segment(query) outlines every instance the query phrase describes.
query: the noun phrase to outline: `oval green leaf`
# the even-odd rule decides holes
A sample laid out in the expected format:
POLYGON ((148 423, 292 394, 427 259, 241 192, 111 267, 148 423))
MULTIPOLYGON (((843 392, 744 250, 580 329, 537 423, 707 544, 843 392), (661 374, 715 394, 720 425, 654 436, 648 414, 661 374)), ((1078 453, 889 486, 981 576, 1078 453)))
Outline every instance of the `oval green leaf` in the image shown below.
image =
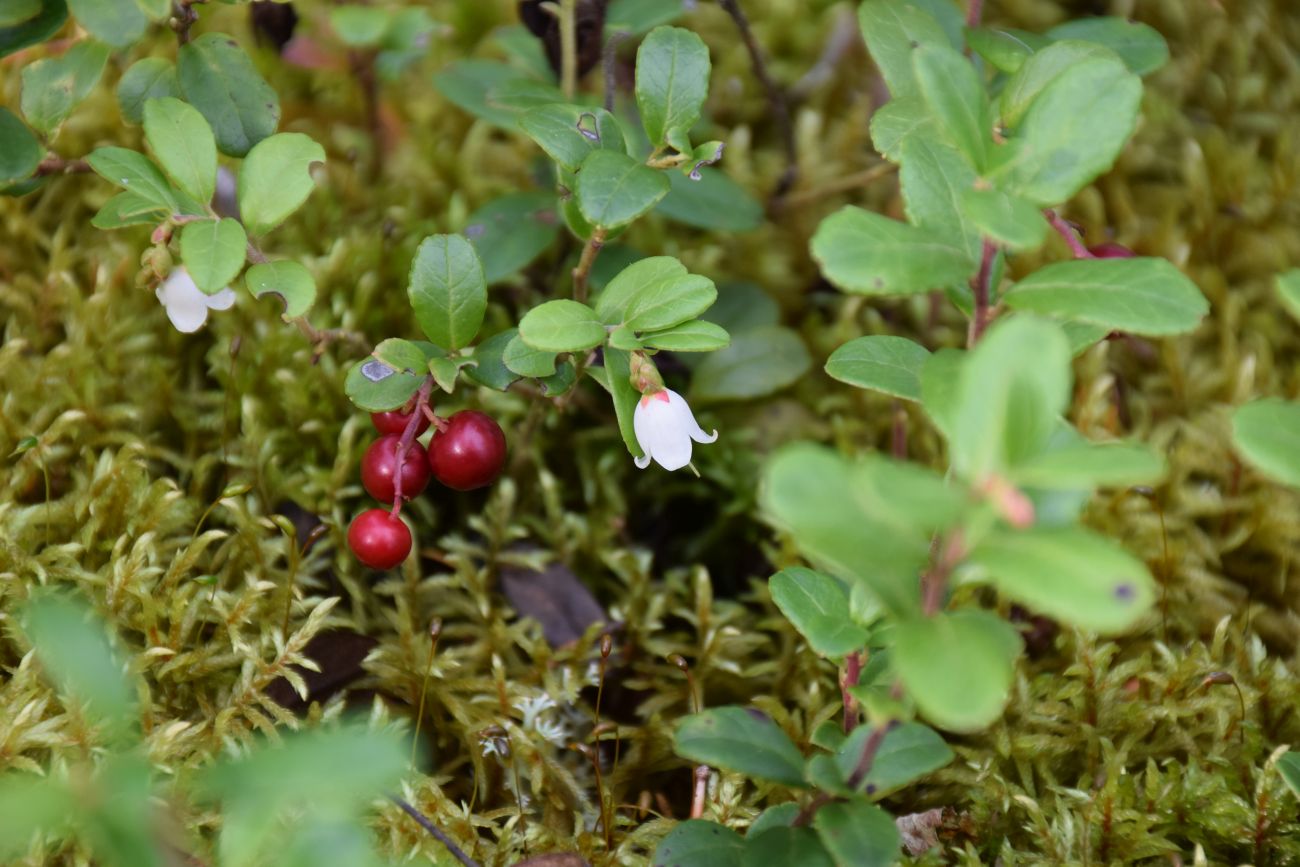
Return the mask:
POLYGON ((241 219, 253 235, 261 235, 273 229, 302 205, 315 187, 310 171, 311 165, 325 162, 325 153, 322 147, 309 136, 298 133, 283 133, 270 136, 257 143, 248 153, 240 169, 238 180, 238 195, 241 219))
POLYGON ((183 190, 203 203, 211 201, 215 189, 217 162, 216 146, 212 131, 207 122, 197 109, 173 97, 146 100, 143 112, 143 121, 146 140, 165 173, 183 190))
POLYGON ((579 207, 584 218, 591 224, 609 230, 624 226, 651 210, 669 191, 670 183, 664 173, 648 167, 623 154, 601 149, 593 153, 585 159, 577 175, 576 194, 579 207))
POLYGON ((228 218, 217 220, 201 220, 184 225, 180 237, 181 258, 198 288, 209 295, 219 292, 238 276, 246 258, 247 238, 243 226, 236 220, 228 218))
POLYGON ((806 786, 803 776, 804 758, 788 735, 766 714, 751 708, 728 706, 686 716, 677 726, 674 737, 676 752, 687 759, 734 771, 792 787, 806 786))
POLYGON ((1300 404, 1272 398, 1253 402, 1237 409, 1232 420, 1233 440, 1237 449, 1247 461, 1271 478, 1287 484, 1300 487, 1300 404))
POLYGON ((314 303, 317 292, 316 283, 310 271, 297 261, 283 261, 259 263, 249 268, 245 275, 246 286, 254 296, 260 297, 269 293, 280 296, 285 305, 284 318, 290 319, 304 315, 314 303))
POLYGON ((256 144, 274 133, 279 123, 280 109, 278 95, 256 70, 248 56, 233 38, 225 34, 212 32, 202 34, 180 48, 178 59, 178 79, 185 99, 202 113, 213 130, 219 151, 228 155, 242 157, 256 144))
POLYGON ((469 345, 481 327, 487 303, 487 292, 482 264, 472 244, 461 235, 435 235, 427 238, 421 243, 412 262, 408 284, 408 295, 418 323, 425 334, 435 344, 453 350, 469 345))
POLYGON ((919 344, 906 338, 887 335, 874 335, 854 339, 838 348, 826 362, 825 371, 833 378, 851 385, 877 391, 906 400, 917 401, 921 400, 921 373, 930 357, 930 352, 919 344))
POLYGON ((583 351, 605 343, 606 331, 596 314, 590 307, 577 301, 561 299, 544 303, 528 312, 519 323, 519 334, 524 343, 535 349, 553 353, 583 351))
POLYGON ((851 206, 846 206, 822 221, 812 239, 811 252, 827 279, 845 292, 864 294, 907 294, 927 291, 964 280, 974 271, 974 265, 961 245, 936 233, 851 206))

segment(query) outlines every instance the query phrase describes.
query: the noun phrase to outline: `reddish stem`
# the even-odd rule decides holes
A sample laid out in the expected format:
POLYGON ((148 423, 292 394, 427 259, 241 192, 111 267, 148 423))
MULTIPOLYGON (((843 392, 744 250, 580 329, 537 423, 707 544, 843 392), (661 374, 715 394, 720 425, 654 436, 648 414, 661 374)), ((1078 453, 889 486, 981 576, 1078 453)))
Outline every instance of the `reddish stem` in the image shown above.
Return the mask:
POLYGON ((433 380, 431 376, 424 379, 415 397, 415 403, 405 428, 395 448, 394 499, 391 515, 395 518, 399 517, 403 500, 402 492, 403 475, 405 456, 416 438, 420 419, 428 405, 432 388, 433 380))
POLYGON ((984 0, 970 0, 967 15, 967 26, 973 29, 979 27, 981 22, 984 0))
POLYGON ((1044 213, 1053 229, 1062 237, 1070 248, 1075 259, 1096 258, 1082 242, 1074 228, 1055 211, 1048 208, 1044 213))
POLYGON ((983 239, 981 262, 977 276, 971 283, 974 299, 974 309, 968 337, 968 346, 974 346, 982 336, 991 320, 991 289, 992 267, 997 247, 987 239, 983 239))
POLYGON ((845 657, 845 667, 841 682, 843 714, 843 730, 846 734, 851 732, 857 724, 857 714, 858 702, 849 690, 859 683, 863 666, 863 652, 855 651, 845 657))

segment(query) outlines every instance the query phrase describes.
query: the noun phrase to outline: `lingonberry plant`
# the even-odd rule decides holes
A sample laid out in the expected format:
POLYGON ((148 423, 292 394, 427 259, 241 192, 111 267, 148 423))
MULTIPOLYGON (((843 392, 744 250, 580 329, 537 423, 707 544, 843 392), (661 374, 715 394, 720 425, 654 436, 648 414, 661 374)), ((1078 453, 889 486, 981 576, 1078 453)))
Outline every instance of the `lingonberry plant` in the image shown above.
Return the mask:
POLYGON ((941 472, 905 460, 905 453, 849 460, 822 446, 795 444, 783 448, 767 465, 761 498, 769 518, 820 571, 793 565, 771 576, 771 597, 816 651, 842 663, 843 725, 815 731, 809 757, 769 717, 740 707, 722 707, 689 717, 677 727, 676 747, 683 756, 812 794, 762 814, 745 838, 704 820, 682 824, 660 844, 657 864, 760 864, 759 852, 797 852, 799 864, 889 864, 901 845, 893 820, 872 803, 953 759, 941 737, 915 717, 952 732, 976 731, 999 717, 1012 688, 1022 640, 1005 616, 1010 602, 1087 630, 1116 633, 1138 624, 1154 598, 1154 583, 1144 563, 1115 542, 1079 525, 1081 511, 1095 488, 1150 483, 1164 472, 1161 456, 1142 444, 1088 441, 1066 421, 1072 397, 1071 357, 1111 334, 1168 335, 1193 329, 1209 309, 1199 290, 1170 263, 1108 244, 1090 251, 1056 210, 1113 164, 1136 125, 1142 88, 1139 76, 1163 65, 1168 49, 1154 30, 1117 19, 1095 19, 1040 35, 983 28, 947 3, 865 0, 858 10, 862 33, 891 95, 870 122, 876 148, 899 167, 907 223, 851 206, 824 219, 810 247, 826 278, 845 293, 869 296, 914 295, 940 289, 968 317, 967 347, 931 350, 908 338, 884 334, 855 338, 832 353, 825 370, 835 379, 918 405, 946 443, 948 466, 941 472), (1054 228, 1074 258, 1032 268, 1054 228))

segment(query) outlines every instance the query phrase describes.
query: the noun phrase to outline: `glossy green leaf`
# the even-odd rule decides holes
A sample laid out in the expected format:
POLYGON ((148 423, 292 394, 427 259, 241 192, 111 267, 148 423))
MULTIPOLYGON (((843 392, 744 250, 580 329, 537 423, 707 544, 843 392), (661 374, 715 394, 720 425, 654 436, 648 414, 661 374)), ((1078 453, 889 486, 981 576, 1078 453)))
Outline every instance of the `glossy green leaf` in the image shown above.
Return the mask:
POLYGON ((241 218, 251 234, 262 235, 276 227, 301 206, 316 186, 310 173, 312 165, 325 162, 325 150, 309 136, 298 133, 281 133, 265 138, 252 147, 241 166, 238 178, 238 196, 241 218))
POLYGON ((636 336, 633 330, 624 325, 618 325, 609 334, 609 345, 617 349, 625 350, 629 352, 644 349, 644 345, 636 336))
POLYGON ((817 833, 809 827, 779 827, 768 828, 758 834, 745 837, 745 848, 741 863, 743 867, 789 867, 794 864, 803 867, 835 867, 835 863, 824 847, 817 833))
POLYGON ((467 378, 477 383, 503 392, 521 377, 506 366, 503 358, 506 348, 517 335, 517 330, 513 328, 500 332, 474 346, 472 358, 476 362, 475 366, 466 368, 464 373, 467 378))
POLYGON ((921 399, 921 373, 930 357, 930 352, 914 341, 901 337, 885 335, 875 335, 857 338, 839 347, 830 357, 825 366, 827 374, 833 378, 851 385, 877 391, 906 400, 917 401, 921 399))
POLYGON ((1055 263, 1039 269, 1007 291, 1004 296, 1007 306, 1092 323, 1108 328, 1141 335, 1158 336, 1182 333, 1195 329, 1209 310, 1208 302, 1197 286, 1168 261, 1159 258, 1135 257, 1126 259, 1083 259, 1055 263))
POLYGON ((1275 282, 1275 289, 1284 307, 1296 320, 1300 320, 1300 268, 1295 268, 1278 275, 1275 282))
MULTIPOLYGON (((794 802, 785 802, 765 809, 751 824, 747 833, 755 835, 774 827, 790 827, 799 812, 799 805, 794 802)), ((836 724, 828 721, 832 728, 836 728, 836 724)))
POLYGON ((1155 585, 1144 564, 1107 538, 1078 527, 1035 527, 1024 530, 994 529, 978 543, 968 555, 966 564, 980 571, 976 573, 1034 611, 1089 630, 1110 633, 1128 630, 1146 613, 1155 597, 1155 585))
POLYGON ((519 127, 535 141, 555 162, 568 171, 577 171, 589 155, 598 151, 607 151, 618 154, 626 154, 626 145, 620 125, 614 116, 600 108, 558 104, 548 104, 525 111, 519 117, 519 127))
POLYGON ((998 28, 977 28, 966 30, 966 39, 972 50, 998 70, 1009 74, 1017 72, 1029 57, 1033 55, 1036 48, 1028 43, 1014 32, 998 28))
POLYGON ((934 133, 934 123, 928 106, 920 94, 905 98, 894 97, 874 112, 869 125, 872 142, 877 151, 892 162, 899 163, 902 157, 902 149, 906 142, 918 135, 923 137, 934 133))
POLYGON ((492 201, 475 211, 467 220, 463 233, 478 250, 483 264, 485 281, 490 285, 499 282, 523 269, 554 244, 560 230, 554 193, 534 191, 508 194, 492 201))
POLYGON ((1043 90, 1076 65, 1093 58, 1114 58, 1113 53, 1095 44, 1071 40, 1060 43, 1039 46, 1034 54, 1028 57, 1017 72, 1008 80, 999 97, 999 111, 1001 122, 1009 127, 1018 127, 1031 106, 1043 90))
POLYGON ((179 210, 178 198, 163 174, 145 155, 128 149, 117 147, 103 147, 97 149, 87 157, 87 161, 93 170, 106 180, 133 193, 148 202, 173 213, 179 210))
POLYGON ((823 844, 838 865, 845 867, 889 867, 897 862, 901 845, 901 839, 892 817, 881 808, 860 800, 827 804, 817 811, 813 824, 823 844))
POLYGON ((957 408, 961 371, 968 354, 961 350, 945 347, 932 354, 921 371, 922 405, 938 429, 950 440, 954 437, 954 420, 957 408))
POLYGON ((918 47, 912 54, 915 78, 922 96, 929 107, 938 127, 949 143, 956 147, 974 167, 981 168, 985 165, 992 142, 992 119, 984 87, 970 61, 958 51, 943 43, 930 43, 918 47))
POLYGON ((707 356, 696 368, 691 391, 692 396, 704 401, 749 400, 778 392, 800 380, 812 368, 812 359, 801 337, 793 330, 779 326, 764 326, 734 335, 728 346, 707 356))
POLYGON ((719 350, 729 345, 731 338, 726 330, 712 322, 701 320, 695 320, 683 323, 666 330, 643 335, 641 341, 646 347, 677 352, 702 352, 719 350))
POLYGON ((1081 440, 1073 444, 1045 452, 1019 465, 1011 475, 1011 479, 1018 484, 1041 489, 1089 489, 1099 486, 1127 486, 1158 481, 1164 474, 1165 468, 1161 456, 1146 445, 1123 443, 1094 443, 1081 440))
POLYGON ((1069 346, 1060 327, 1049 321, 1027 317, 1014 317, 996 323, 970 353, 962 368, 952 416, 952 429, 949 441, 953 465, 961 477, 978 483, 1038 455, 1043 450, 1070 398, 1072 377, 1069 346), (1034 364, 1023 364, 1025 358, 1033 358, 1034 364))
POLYGON ((894 99, 920 95, 920 88, 916 80, 912 58, 913 49, 929 45, 949 46, 950 41, 938 21, 927 11, 905 0, 865 0, 858 9, 860 29, 874 60, 894 99))
POLYGON ((166 219, 168 215, 167 209, 133 192, 127 191, 114 196, 105 203, 91 220, 91 225, 98 229, 109 230, 130 226, 156 224, 166 219))
POLYGON ((1056 26, 1046 32, 1046 36, 1055 40, 1077 40, 1096 43, 1114 51, 1132 72, 1142 77, 1161 68, 1169 61, 1170 53, 1166 41, 1158 31, 1145 23, 1129 21, 1119 17, 1101 16, 1075 19, 1056 26))
POLYGON ((966 278, 974 268, 965 251, 950 238, 852 206, 847 206, 823 220, 812 239, 812 255, 828 280, 844 291, 861 294, 902 294, 928 291, 966 278))
POLYGON ((516 333, 503 349, 502 361, 508 370, 520 376, 533 377, 544 377, 554 375, 556 371, 556 353, 530 347, 516 333))
POLYGON ((621 153, 607 150, 594 151, 584 160, 577 175, 576 196, 583 217, 592 225, 607 229, 615 229, 626 225, 649 211, 669 192, 670 183, 664 173, 648 167, 621 153))
MULTIPOLYGON (((901 144, 899 151, 902 161, 899 173, 899 180, 906 213, 911 223, 937 236, 958 244, 969 264, 965 271, 965 277, 974 277, 982 252, 981 234, 972 217, 962 206, 962 197, 977 184, 977 176, 970 163, 953 147, 946 144, 935 135, 917 135, 909 138, 901 144)), ((965 287, 967 280, 953 281, 965 287)))
POLYGON ((1021 639, 1010 625, 990 613, 975 609, 899 621, 894 628, 893 663, 902 683, 922 714, 940 728, 960 732, 977 731, 1000 717, 1008 697, 1014 674, 1014 663, 1021 650, 1021 639))
POLYGON ((123 48, 137 41, 143 34, 149 22, 134 0, 68 0, 68 8, 79 23, 97 39, 114 47, 123 48))
POLYGON ((169 60, 158 57, 148 57, 140 60, 130 66, 119 81, 116 92, 119 109, 124 119, 130 123, 139 124, 143 122, 145 104, 148 100, 180 96, 180 87, 174 66, 169 60))
POLYGON ((1300 486, 1300 404, 1269 398, 1250 403, 1237 409, 1232 418, 1233 441, 1236 448, 1247 461, 1271 478, 1289 485, 1300 486))
POLYGON ((629 266, 614 277, 596 299, 595 311, 601 321, 610 325, 623 323, 634 331, 647 332, 663 330, 697 317, 709 307, 717 297, 716 287, 708 278, 690 273, 680 261, 670 256, 656 256, 640 260, 629 266))
POLYGON ((146 140, 163 170, 180 188, 202 202, 210 201, 215 190, 217 163, 216 146, 212 131, 202 114, 195 108, 173 97, 146 100, 143 113, 143 121, 146 140))
POLYGON ((751 231, 762 225, 764 218, 763 206, 751 191, 737 183, 721 171, 705 171, 697 182, 678 172, 669 172, 670 192, 661 201, 654 212, 685 225, 714 231, 738 233, 751 231))
POLYGON ((58 689, 83 705, 83 712, 88 720, 103 726, 111 736, 122 738, 135 726, 137 712, 135 691, 128 681, 125 666, 109 642, 104 625, 84 602, 68 596, 49 594, 36 597, 25 606, 21 619, 22 626, 32 644, 43 671, 54 683, 58 689))
POLYGON ((66 21, 68 13, 66 0, 29 0, 26 8, 15 9, 14 14, 0 22, 0 59, 23 48, 43 42, 55 34, 66 21), (32 4, 37 8, 33 14, 32 4))
POLYGON ((0 185, 6 185, 32 176, 38 168, 44 156, 45 150, 29 129, 19 118, 6 108, 0 105, 0 185))
MULTIPOLYGON (((989 178, 1008 192, 1047 207, 1067 200, 1112 166, 1136 126, 1142 91, 1141 80, 1112 56, 1087 58, 1070 66, 1038 93, 1008 140, 1000 149, 998 163, 989 171, 989 178)), ((1031 66, 1027 62, 1021 73, 1031 66)))
POLYGON ((50 57, 35 61, 22 69, 21 109, 28 122, 36 129, 47 135, 52 135, 77 105, 87 97, 101 77, 109 55, 108 45, 92 40, 81 40, 58 57, 50 57))
POLYGON ((178 79, 185 99, 202 113, 213 130, 219 151, 231 156, 243 157, 258 143, 275 132, 281 116, 278 95, 258 72, 247 55, 235 40, 226 34, 210 32, 202 34, 180 48, 177 67, 178 79))
POLYGON ((182 229, 180 237, 181 258, 198 288, 206 294, 214 294, 224 288, 237 277, 245 262, 247 242, 247 236, 240 222, 229 217, 218 220, 203 220, 186 224, 182 229))
MULTIPOLYGON (((885 734, 871 763, 870 769, 856 789, 877 800, 951 763, 955 757, 953 751, 933 729, 919 723, 908 722, 895 725, 885 734)), ((845 781, 852 780, 872 731, 872 726, 864 725, 858 727, 836 751, 835 760, 840 775, 845 781)))
POLYGON ((970 186, 961 196, 959 207, 980 233, 1000 245, 1015 251, 1027 251, 1036 249, 1045 243, 1050 227, 1041 210, 1031 202, 1002 192, 996 189, 979 189, 970 186))
POLYGON ((792 787, 804 787, 803 770, 804 758, 787 734, 766 714, 751 708, 730 706, 712 709, 685 717, 677 726, 674 736, 675 752, 689 760, 723 768, 792 787))
POLYGON ((662 26, 650 32, 638 50, 635 79, 635 94, 643 125, 651 144, 656 147, 670 146, 684 153, 690 153, 689 131, 699 118, 708 90, 711 67, 708 49, 698 35, 685 29, 662 26))
POLYGON ((350 368, 345 381, 345 393, 359 409, 371 412, 387 411, 401 407, 414 395, 426 378, 429 359, 446 354, 431 344, 390 338, 380 343, 369 356, 358 361, 350 368))
POLYGON ((775 604, 805 638, 815 651, 825 656, 839 658, 866 646, 868 632, 850 617, 849 598, 846 588, 836 579, 803 567, 790 567, 775 574, 769 580, 769 591, 775 604))
POLYGON ((258 298, 269 293, 277 295, 283 300, 285 307, 283 315, 287 320, 304 315, 315 302, 317 287, 311 272, 297 261, 285 260, 256 264, 250 267, 245 275, 245 282, 250 292, 258 298))
POLYGON ((427 337, 437 345, 453 350, 469 345, 481 327, 487 303, 486 283, 481 262, 473 246, 462 235, 434 235, 425 239, 418 248, 410 269, 408 293, 418 323, 427 337))
POLYGON ((594 311, 586 305, 572 300, 560 299, 541 304, 528 312, 519 323, 519 337, 533 349, 554 353, 582 351, 593 348, 605 342, 607 332, 594 311))
POLYGON ((763 509, 773 523, 791 534, 801 553, 815 565, 838 577, 865 585, 888 610, 901 616, 919 609, 917 574, 929 555, 929 535, 923 532, 901 532, 890 509, 881 510, 876 499, 858 497, 859 467, 827 449, 809 444, 796 444, 783 448, 768 462, 760 490, 763 509))
POLYGON ((691 819, 677 824, 657 845, 652 862, 653 867, 740 867, 744 841, 736 832, 716 823, 699 819, 691 819))

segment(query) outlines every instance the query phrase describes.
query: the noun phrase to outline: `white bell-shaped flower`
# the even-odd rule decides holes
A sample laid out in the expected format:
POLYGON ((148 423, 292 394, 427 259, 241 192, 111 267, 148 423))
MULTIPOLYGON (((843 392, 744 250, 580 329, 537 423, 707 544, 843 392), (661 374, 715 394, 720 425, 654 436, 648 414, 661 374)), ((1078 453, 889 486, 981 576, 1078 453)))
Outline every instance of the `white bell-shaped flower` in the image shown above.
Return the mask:
POLYGON ((233 306, 236 296, 233 290, 227 287, 212 295, 208 295, 199 290, 185 268, 181 266, 174 269, 156 290, 156 296, 163 305, 172 324, 182 333, 192 333, 202 327, 206 321, 209 310, 225 310, 233 306))
POLYGON ((689 464, 692 456, 692 441, 705 444, 717 441, 718 433, 706 434, 697 423, 685 399, 672 390, 664 389, 644 394, 637 404, 633 421, 635 436, 645 456, 635 459, 636 465, 644 470, 652 459, 668 470, 677 470, 689 464))

